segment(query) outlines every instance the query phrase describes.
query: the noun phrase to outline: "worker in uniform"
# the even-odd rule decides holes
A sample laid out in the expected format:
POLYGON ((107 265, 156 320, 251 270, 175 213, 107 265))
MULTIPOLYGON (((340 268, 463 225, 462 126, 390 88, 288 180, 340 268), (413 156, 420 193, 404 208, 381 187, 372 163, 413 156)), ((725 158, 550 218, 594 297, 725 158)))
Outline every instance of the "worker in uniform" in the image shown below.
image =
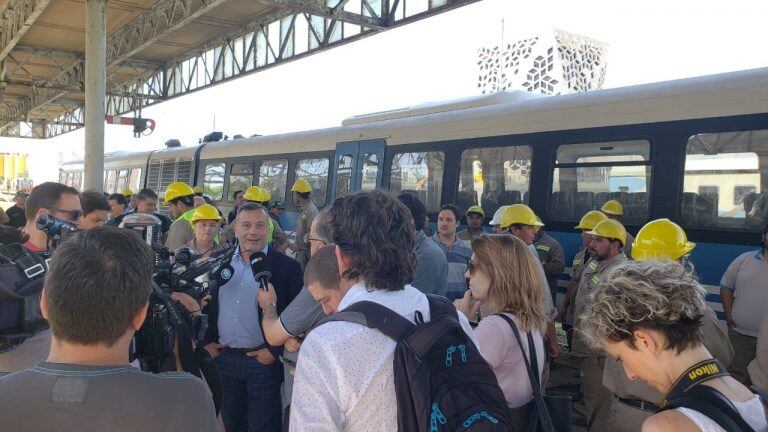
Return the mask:
POLYGON ((122 193, 126 198, 126 200, 128 203, 126 210, 128 212, 130 212, 137 208, 136 199, 136 198, 133 192, 130 188, 125 188, 122 192, 122 193))
MULTIPOLYGON (((630 380, 619 361, 609 356, 606 361, 603 377, 603 385, 614 394, 609 425, 610 431, 623 432, 633 432, 641 430, 643 422, 657 411, 658 405, 665 396, 641 380, 630 380)), ((678 225, 667 219, 658 219, 648 223, 639 231, 632 247, 633 259, 640 261, 663 260, 672 260, 684 265, 687 254, 695 247, 694 243, 688 241, 684 230, 678 225)), ((715 312, 707 306, 701 328, 705 347, 716 359, 727 366, 733 358, 733 351, 726 332, 721 328, 715 312)))
POLYGON ((619 264, 625 262, 626 258, 622 249, 626 240, 626 231, 622 224, 615 220, 608 219, 598 223, 593 230, 588 232, 593 237, 589 245, 590 261, 583 270, 577 290, 574 303, 575 323, 575 330, 573 342, 572 355, 580 359, 582 378, 581 388, 585 405, 588 431, 593 432, 600 432, 609 431, 608 424, 613 398, 612 393, 603 386, 603 373, 606 362, 606 354, 604 350, 592 348, 584 338, 582 332, 583 326, 580 320, 581 313, 590 307, 589 300, 590 295, 601 282, 603 275, 619 264))
POLYGON ((470 244, 475 239, 484 233, 482 227, 484 220, 484 212, 481 206, 472 206, 466 211, 467 229, 456 234, 458 238, 470 244))
POLYGON ((212 254, 226 248, 219 244, 218 237, 219 224, 222 219, 217 209, 208 203, 195 209, 192 217, 190 221, 193 226, 195 237, 183 246, 199 253, 204 257, 208 257, 212 254))
MULTIPOLYGON (((601 208, 601 211, 606 214, 608 218, 616 220, 620 222, 623 217, 624 213, 623 206, 618 200, 610 200, 605 202, 601 208)), ((627 242, 624 247, 624 253, 626 257, 631 257, 631 249, 634 242, 634 237, 627 231, 627 242)))
POLYGON ((166 242, 166 247, 170 250, 176 250, 187 243, 195 237, 191 221, 195 210, 194 205, 194 198, 195 194, 192 188, 184 182, 173 182, 167 187, 162 205, 168 205, 173 222, 170 228, 166 242))
MULTIPOLYGON (((565 259, 563 249, 559 242, 545 233, 541 226, 535 226, 536 233, 533 242, 540 261, 545 272, 549 289, 554 304, 558 303, 556 300, 559 277, 565 269, 565 259)), ((537 216, 537 221, 541 221, 537 216)))
POLYGON ((311 186, 307 180, 303 179, 297 179, 291 189, 294 196, 294 202, 299 204, 301 211, 298 218, 295 231, 295 240, 293 245, 288 246, 296 253, 296 258, 304 269, 309 259, 309 241, 308 236, 312 222, 319 212, 312 200, 310 195, 312 190, 311 186))
POLYGON ((588 212, 581 218, 580 223, 574 228, 582 231, 582 245, 579 250, 575 255, 572 262, 570 273, 570 279, 563 302, 560 309, 560 315, 566 335, 569 348, 572 349, 573 333, 573 328, 575 317, 573 303, 583 270, 590 258, 589 249, 589 245, 593 237, 589 232, 593 230, 598 223, 608 219, 606 215, 600 211, 593 210, 588 212))

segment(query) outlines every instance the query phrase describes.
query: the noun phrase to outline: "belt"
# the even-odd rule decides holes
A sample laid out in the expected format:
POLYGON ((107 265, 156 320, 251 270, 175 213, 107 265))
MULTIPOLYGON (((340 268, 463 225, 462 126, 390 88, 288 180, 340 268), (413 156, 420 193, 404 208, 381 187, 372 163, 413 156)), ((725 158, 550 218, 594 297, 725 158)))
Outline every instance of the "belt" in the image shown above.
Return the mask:
POLYGON ((240 356, 247 356, 247 353, 259 350, 260 349, 264 347, 262 346, 263 347, 249 348, 240 348, 224 347, 223 346, 222 351, 226 351, 234 354, 240 356))
POLYGON ((628 399, 617 397, 618 401, 621 403, 643 411, 650 412, 656 412, 660 409, 658 406, 652 403, 640 400, 632 399, 628 399))

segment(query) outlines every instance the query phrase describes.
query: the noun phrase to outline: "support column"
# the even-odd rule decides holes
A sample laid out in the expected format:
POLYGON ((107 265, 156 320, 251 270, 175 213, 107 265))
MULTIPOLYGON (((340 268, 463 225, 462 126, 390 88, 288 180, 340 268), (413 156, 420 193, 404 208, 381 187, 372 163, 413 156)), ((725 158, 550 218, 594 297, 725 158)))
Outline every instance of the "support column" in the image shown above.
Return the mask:
POLYGON ((86 39, 85 62, 85 137, 84 160, 84 175, 83 190, 93 189, 97 191, 103 191, 104 151, 105 108, 106 78, 106 0, 86 0, 86 39))

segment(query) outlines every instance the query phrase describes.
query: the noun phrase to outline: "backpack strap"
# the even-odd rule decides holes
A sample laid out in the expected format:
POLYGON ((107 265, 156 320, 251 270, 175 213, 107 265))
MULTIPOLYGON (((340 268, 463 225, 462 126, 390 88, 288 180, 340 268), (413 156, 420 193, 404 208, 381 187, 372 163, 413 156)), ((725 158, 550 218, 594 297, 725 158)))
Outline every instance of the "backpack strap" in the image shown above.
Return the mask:
POLYGON ((328 322, 339 321, 355 323, 380 331, 395 341, 398 342, 407 336, 416 326, 406 318, 386 307, 374 302, 368 301, 360 301, 353 304, 339 312, 326 317, 317 325, 321 325, 328 322))
POLYGON ((661 411, 673 409, 682 407, 694 410, 708 417, 728 432, 755 432, 753 428, 743 419, 731 401, 715 388, 707 385, 695 385, 683 394, 671 400, 661 411))
POLYGON ((517 340, 528 374, 542 429, 548 431, 555 431, 553 423, 541 392, 541 385, 539 384, 537 360, 533 339, 529 332, 527 335, 529 343, 529 351, 532 361, 536 368, 534 371, 523 348, 522 341, 517 326, 510 317, 503 313, 496 314, 507 322, 512 330, 517 340))
POLYGON ((444 315, 452 316, 458 319, 458 311, 451 301, 442 296, 431 294, 425 294, 428 300, 430 311, 430 320, 431 320, 444 315))

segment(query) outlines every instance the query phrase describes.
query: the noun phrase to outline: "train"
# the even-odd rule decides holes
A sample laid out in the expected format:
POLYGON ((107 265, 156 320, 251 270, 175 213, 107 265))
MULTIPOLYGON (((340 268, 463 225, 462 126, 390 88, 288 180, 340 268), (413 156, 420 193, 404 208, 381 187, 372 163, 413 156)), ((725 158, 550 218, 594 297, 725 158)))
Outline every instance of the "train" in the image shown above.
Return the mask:
MULTIPOLYGON (((114 152, 105 158, 105 190, 111 192, 148 187, 162 194, 169 183, 180 180, 200 187, 223 211, 233 206, 233 192, 257 184, 272 191, 273 200, 286 205, 280 222, 289 230, 294 226, 298 209, 290 193, 290 185, 298 178, 307 179, 313 186, 312 198, 319 209, 329 205, 336 198, 355 191, 379 188, 416 194, 426 206, 433 224, 441 204, 452 203, 465 210, 472 205, 482 205, 488 219, 500 205, 527 203, 545 223, 545 231, 562 243, 568 264, 582 241, 575 227, 586 210, 599 209, 606 200, 618 199, 626 208, 622 222, 633 235, 649 220, 666 217, 680 224, 697 245, 690 257, 709 293, 707 299, 722 319, 718 285, 727 265, 739 254, 760 247, 760 233, 768 218, 768 201, 762 198, 768 191, 768 68, 757 69, 581 93, 550 96, 519 91, 507 91, 450 101, 429 103, 346 118, 339 127, 301 132, 227 140, 146 152, 114 152)), ((82 161, 63 164, 60 182, 81 187, 82 161)), ((568 281, 567 269, 560 279, 561 290, 568 281)))

